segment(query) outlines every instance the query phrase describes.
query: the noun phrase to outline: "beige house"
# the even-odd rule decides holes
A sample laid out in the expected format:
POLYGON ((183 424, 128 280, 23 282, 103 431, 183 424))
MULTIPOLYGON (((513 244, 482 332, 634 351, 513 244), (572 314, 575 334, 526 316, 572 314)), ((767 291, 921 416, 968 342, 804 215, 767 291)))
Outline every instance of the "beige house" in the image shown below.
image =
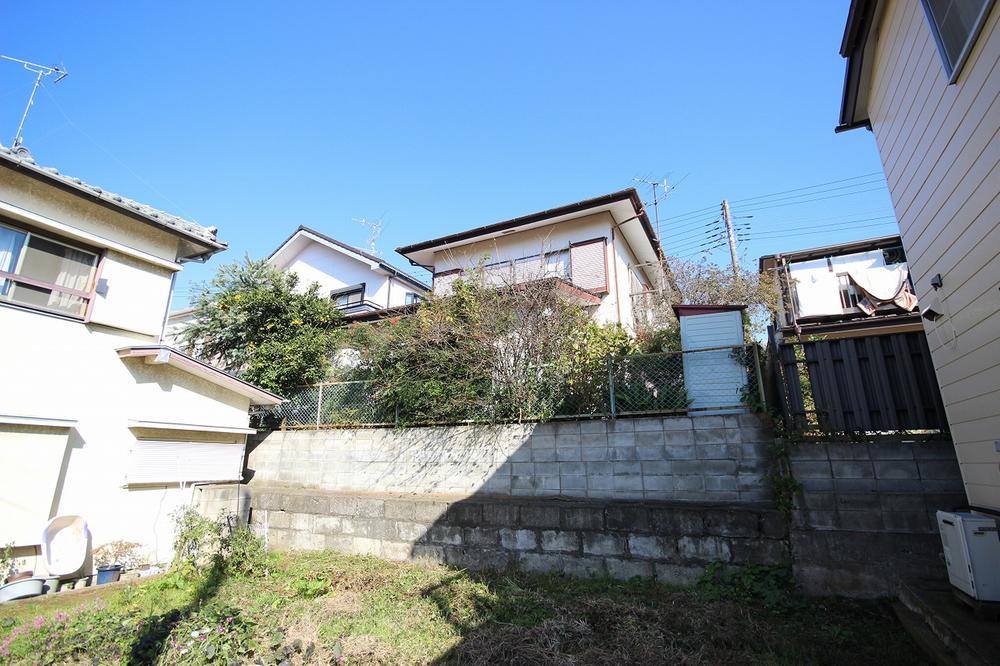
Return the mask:
POLYGON ((848 60, 839 131, 867 127, 873 132, 887 178, 913 283, 924 315, 926 333, 971 506, 1000 511, 1000 165, 1000 4, 989 0, 853 0, 840 53, 848 60))
POLYGON ((95 546, 118 539, 142 543, 153 561, 169 560, 173 534, 170 513, 190 500, 192 483, 240 480, 250 405, 276 405, 280 398, 160 344, 174 276, 185 261, 202 260, 226 248, 211 230, 35 164, 29 154, 0 147, 0 329, 4 343, 0 348, 0 475, 0 544, 15 543, 18 555, 37 555, 42 531, 51 516, 73 514, 86 518, 95 546))
POLYGON ((399 248, 398 252, 414 264, 425 268, 433 273, 433 293, 448 294, 454 281, 474 270, 482 270, 484 279, 500 286, 544 278, 557 278, 570 294, 591 310, 596 322, 619 324, 632 331, 641 315, 635 303, 643 303, 639 298, 662 280, 663 267, 661 247, 636 190, 628 189, 622 191, 499 222, 399 248))

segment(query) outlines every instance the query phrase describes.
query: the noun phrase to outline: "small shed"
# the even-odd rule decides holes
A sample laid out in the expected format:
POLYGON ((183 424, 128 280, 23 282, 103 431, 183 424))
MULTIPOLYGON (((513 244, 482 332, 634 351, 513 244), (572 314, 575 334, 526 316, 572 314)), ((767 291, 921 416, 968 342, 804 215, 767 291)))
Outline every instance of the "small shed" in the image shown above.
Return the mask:
POLYGON ((745 341, 743 327, 743 305, 674 305, 673 309, 680 323, 681 341, 685 384, 690 410, 711 414, 740 413, 745 411, 742 402, 742 393, 747 381, 747 370, 743 361, 745 341))

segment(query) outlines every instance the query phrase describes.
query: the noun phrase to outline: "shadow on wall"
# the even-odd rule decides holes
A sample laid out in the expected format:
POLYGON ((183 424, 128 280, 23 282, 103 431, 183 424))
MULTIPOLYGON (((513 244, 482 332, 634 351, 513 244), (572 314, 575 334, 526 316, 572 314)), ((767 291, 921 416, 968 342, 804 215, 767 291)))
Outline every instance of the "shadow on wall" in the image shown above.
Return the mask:
POLYGON ((651 418, 490 427, 294 431, 268 434, 251 452, 254 524, 267 532, 271 546, 305 549, 330 548, 345 552, 441 562, 469 569, 518 568, 529 571, 556 571, 583 576, 652 577, 671 583, 691 583, 710 561, 771 564, 788 560, 785 518, 766 504, 766 450, 772 434, 756 416, 728 415, 691 418, 651 418))

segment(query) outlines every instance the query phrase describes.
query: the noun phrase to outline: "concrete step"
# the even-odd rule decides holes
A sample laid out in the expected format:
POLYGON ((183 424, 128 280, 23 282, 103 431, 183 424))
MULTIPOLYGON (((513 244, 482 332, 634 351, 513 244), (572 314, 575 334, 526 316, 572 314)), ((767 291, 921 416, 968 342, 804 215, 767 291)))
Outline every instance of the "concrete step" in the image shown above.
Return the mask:
POLYGON ((900 585, 897 615, 903 625, 915 640, 940 664, 947 666, 954 664, 975 666, 996 664, 1000 649, 1000 622, 979 618, 971 609, 956 598, 947 581, 905 581, 900 585))

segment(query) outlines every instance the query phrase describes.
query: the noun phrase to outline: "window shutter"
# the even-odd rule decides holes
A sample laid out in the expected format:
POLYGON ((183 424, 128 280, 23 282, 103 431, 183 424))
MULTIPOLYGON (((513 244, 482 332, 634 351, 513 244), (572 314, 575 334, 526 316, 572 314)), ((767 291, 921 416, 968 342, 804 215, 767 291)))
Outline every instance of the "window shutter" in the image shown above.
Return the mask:
POLYGON ((606 239, 602 238, 570 245, 571 270, 571 278, 573 284, 588 291, 602 293, 608 291, 607 278, 606 239))
POLYGON ((139 484, 238 480, 242 477, 244 444, 137 440, 133 446, 126 479, 128 485, 139 484))

